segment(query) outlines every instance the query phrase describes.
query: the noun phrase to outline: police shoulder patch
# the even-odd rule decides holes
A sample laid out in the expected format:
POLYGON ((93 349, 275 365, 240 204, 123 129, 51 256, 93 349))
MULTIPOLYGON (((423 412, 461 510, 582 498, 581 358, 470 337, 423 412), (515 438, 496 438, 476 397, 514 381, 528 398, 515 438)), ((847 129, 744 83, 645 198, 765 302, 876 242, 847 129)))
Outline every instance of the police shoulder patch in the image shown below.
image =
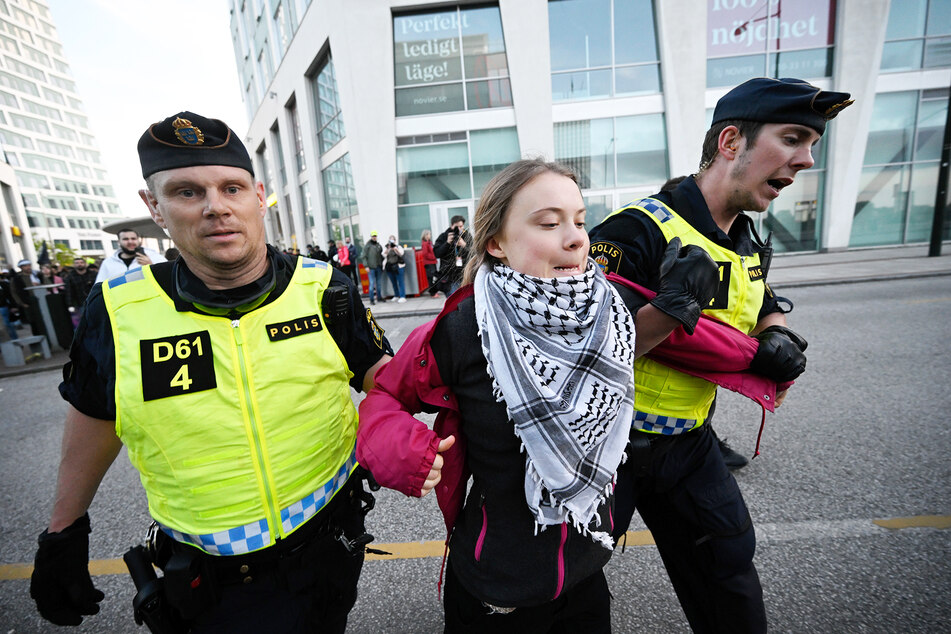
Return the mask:
POLYGON ((597 242, 590 245, 590 255, 605 274, 612 273, 618 273, 622 259, 622 253, 621 249, 610 242, 597 242))
POLYGON ((383 348, 383 336, 385 331, 377 323, 372 313, 371 309, 367 308, 366 311, 366 318, 371 331, 374 342, 382 351, 383 348))

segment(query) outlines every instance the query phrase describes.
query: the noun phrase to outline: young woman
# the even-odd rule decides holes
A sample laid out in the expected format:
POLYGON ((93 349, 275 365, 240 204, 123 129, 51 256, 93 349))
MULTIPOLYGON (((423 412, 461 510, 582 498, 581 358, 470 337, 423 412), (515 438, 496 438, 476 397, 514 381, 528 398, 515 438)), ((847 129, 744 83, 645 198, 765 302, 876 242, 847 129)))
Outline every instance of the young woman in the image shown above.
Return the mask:
POLYGON ((41 265, 40 277, 40 285, 58 285, 48 291, 53 294, 58 294, 63 287, 63 280, 59 275, 54 272, 52 266, 48 263, 41 265))
POLYGON ((404 250, 396 240, 395 236, 391 235, 383 250, 384 265, 384 269, 388 276, 395 295, 393 296, 398 297, 397 303, 406 303, 405 290, 404 273, 405 263, 403 259, 404 250))
POLYGON ((381 484, 415 497, 435 489, 451 538, 444 600, 446 632, 517 632, 582 631, 588 634, 610 631, 609 595, 602 569, 612 555, 611 511, 613 480, 627 443, 633 406, 634 327, 632 317, 588 253, 589 242, 584 228, 585 207, 575 176, 568 168, 539 160, 521 160, 505 168, 485 186, 475 218, 472 256, 465 270, 464 286, 450 297, 439 317, 413 331, 394 359, 375 376, 376 387, 361 404, 357 456, 381 484), (434 431, 412 417, 413 412, 439 410, 434 431), (474 481, 466 497, 469 475, 474 481))
POLYGON ((433 250, 432 235, 430 230, 423 230, 421 237, 421 256, 426 275, 426 282, 429 287, 429 295, 434 296, 439 292, 434 283, 436 279, 436 266, 437 260, 433 250))

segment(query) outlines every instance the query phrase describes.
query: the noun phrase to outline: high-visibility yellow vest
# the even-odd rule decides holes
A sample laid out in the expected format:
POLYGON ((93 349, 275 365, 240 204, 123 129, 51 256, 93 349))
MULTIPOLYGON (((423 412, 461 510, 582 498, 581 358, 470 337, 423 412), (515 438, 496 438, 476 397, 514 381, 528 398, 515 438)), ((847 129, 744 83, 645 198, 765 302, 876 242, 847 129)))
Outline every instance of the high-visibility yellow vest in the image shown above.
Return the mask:
MULTIPOLYGON (((751 332, 756 325, 766 289, 765 276, 759 254, 742 256, 708 239, 668 206, 656 199, 645 198, 613 213, 634 210, 647 214, 659 227, 668 242, 678 236, 684 245, 693 244, 702 247, 719 264, 720 282, 716 295, 704 313, 728 323, 746 333, 751 332)), ((716 395, 716 385, 708 381, 679 372, 644 356, 635 361, 635 427, 656 433, 677 433, 676 429, 692 429, 703 424, 716 395), (639 420, 651 423, 647 425, 638 425, 639 420)))
POLYGON ((161 290, 148 266, 105 283, 103 293, 111 321, 116 351, 116 429, 142 479, 152 517, 171 534, 218 554, 234 554, 265 547, 292 532, 325 504, 352 472, 357 418, 347 381, 353 376, 321 316, 321 299, 332 275, 326 263, 300 258, 288 288, 273 302, 242 315, 238 320, 177 311, 172 300, 161 290), (204 539, 217 540, 226 531, 249 533, 240 546, 208 547, 204 539))

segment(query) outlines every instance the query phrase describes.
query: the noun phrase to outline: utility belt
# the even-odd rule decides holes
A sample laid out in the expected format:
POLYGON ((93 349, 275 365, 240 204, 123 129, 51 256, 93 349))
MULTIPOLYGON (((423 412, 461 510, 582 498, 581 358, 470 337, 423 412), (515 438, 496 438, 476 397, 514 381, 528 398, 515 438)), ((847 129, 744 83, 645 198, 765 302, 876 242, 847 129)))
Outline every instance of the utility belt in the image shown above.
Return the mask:
POLYGON ((209 608, 217 604, 222 590, 230 586, 268 580, 287 587, 289 574, 301 568, 305 559, 316 551, 341 547, 354 557, 361 557, 367 552, 389 554, 366 546, 375 538, 364 530, 364 517, 375 505, 373 494, 363 488, 362 481, 366 479, 371 490, 378 490, 379 486, 365 469, 358 467, 332 500, 313 517, 289 536, 264 549, 241 555, 225 556, 207 554, 196 547, 176 541, 153 524, 150 528, 147 546, 134 546, 124 557, 138 591, 133 601, 135 619, 140 625, 143 621, 154 634, 187 631, 187 623, 209 608), (164 577, 156 578, 152 563, 164 572, 164 577))
POLYGON ((651 433, 633 429, 630 434, 629 443, 627 448, 628 460, 632 467, 635 475, 645 475, 649 470, 652 464, 666 454, 679 442, 686 439, 696 439, 700 434, 709 433, 709 426, 705 424, 684 433, 670 435, 657 433, 651 433))

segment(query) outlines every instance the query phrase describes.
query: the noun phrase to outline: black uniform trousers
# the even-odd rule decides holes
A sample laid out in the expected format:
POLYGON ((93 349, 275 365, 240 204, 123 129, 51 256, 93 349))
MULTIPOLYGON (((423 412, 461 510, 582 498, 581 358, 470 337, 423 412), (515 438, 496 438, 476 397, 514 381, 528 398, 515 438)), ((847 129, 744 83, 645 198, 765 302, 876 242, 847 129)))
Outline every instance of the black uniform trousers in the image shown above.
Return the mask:
POLYGON ((750 516, 736 481, 724 464, 714 436, 705 425, 697 430, 674 436, 665 436, 632 430, 627 461, 620 466, 615 494, 615 540, 627 531, 634 509, 638 511, 652 534, 684 612, 694 632, 766 632, 766 618, 760 582, 753 562, 755 535, 750 516))
POLYGON ((495 634, 611 634, 610 602, 611 597, 603 570, 596 573, 581 581, 552 601, 538 606, 520 607, 508 613, 495 613, 464 587, 454 572, 452 565, 447 565, 444 598, 445 621, 444 634, 482 634, 488 632, 495 634))

